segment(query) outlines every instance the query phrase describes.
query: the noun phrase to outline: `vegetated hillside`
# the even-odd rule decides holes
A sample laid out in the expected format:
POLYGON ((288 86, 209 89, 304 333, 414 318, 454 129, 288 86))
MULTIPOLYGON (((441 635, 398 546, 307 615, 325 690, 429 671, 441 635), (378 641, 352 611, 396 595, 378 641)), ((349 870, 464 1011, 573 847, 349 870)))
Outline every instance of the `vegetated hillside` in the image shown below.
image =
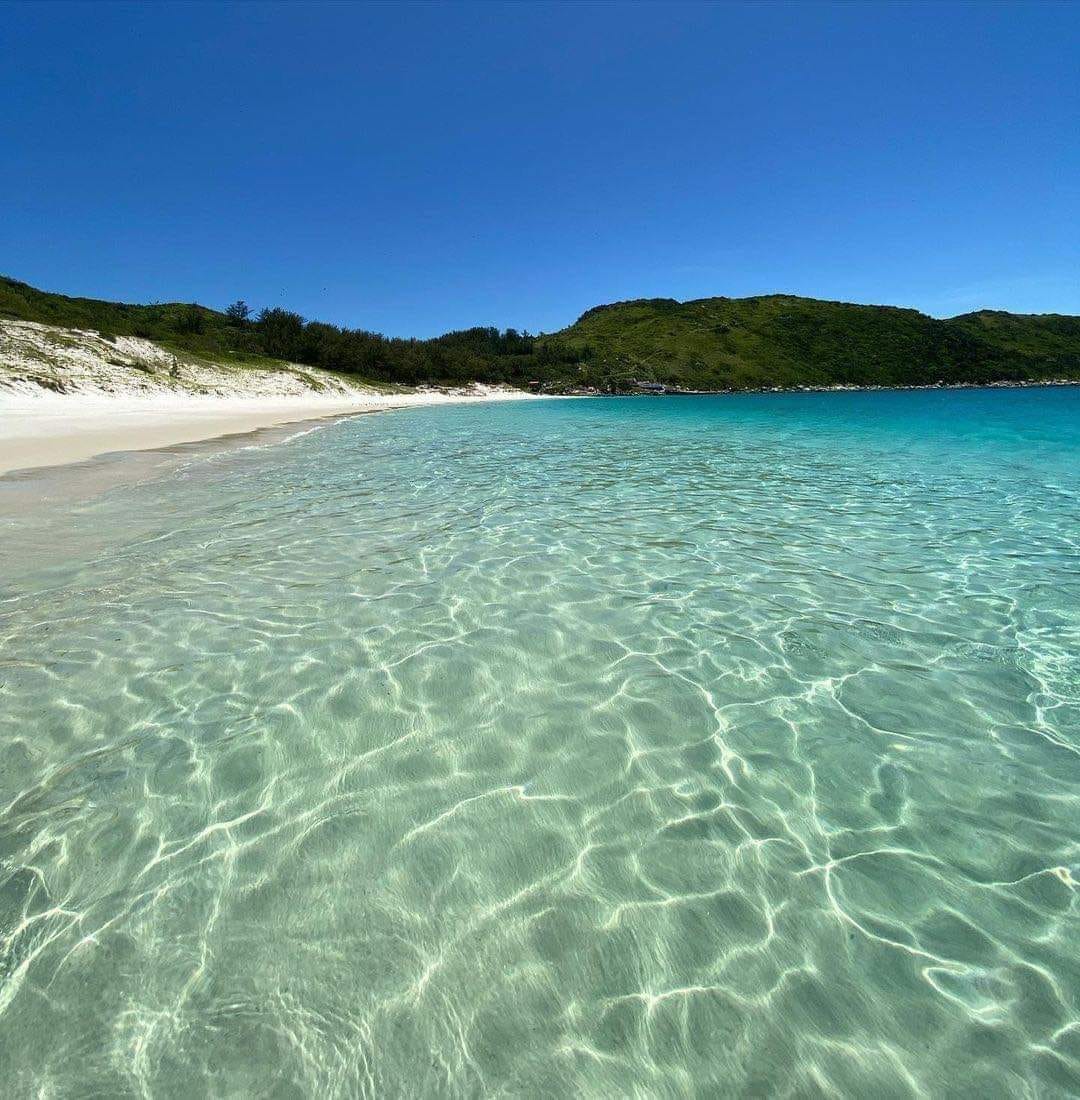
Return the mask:
POLYGON ((297 363, 350 374, 366 381, 411 384, 429 382, 459 384, 475 381, 524 384, 532 379, 554 377, 552 366, 568 375, 581 353, 565 351, 557 340, 483 326, 427 340, 388 338, 372 332, 310 321, 291 311, 273 307, 254 314, 240 301, 222 313, 197 304, 173 303, 133 305, 65 296, 42 291, 16 280, 0 276, 0 317, 99 332, 106 337, 131 336, 152 340, 168 348, 214 362, 270 365, 267 361, 297 363))
MULTIPOLYGON (((135 397, 167 394, 193 396, 215 395, 250 398, 282 398, 294 396, 351 397, 373 393, 376 388, 356 376, 268 360, 216 361, 187 352, 169 349, 156 342, 128 335, 103 335, 93 330, 61 327, 0 317, 0 398, 42 396, 42 390, 58 394, 75 394, 91 399, 107 396, 135 397)), ((390 384, 384 384, 377 389, 394 390, 390 384)))
POLYGON ((591 309, 558 337, 571 348, 589 348, 588 372, 597 379, 648 379, 689 388, 712 389, 845 385, 903 385, 1080 378, 1080 318, 1056 315, 1023 316, 986 311, 939 321, 913 310, 774 295, 742 299, 712 298, 682 303, 667 299, 637 300, 591 309))
POLYGON ((135 305, 72 297, 42 291, 10 278, 0 277, 0 317, 97 332, 107 336, 129 336, 149 339, 173 348, 217 358, 247 359, 265 357, 261 342, 255 332, 230 320, 225 314, 195 304, 163 303, 135 305))
POLYGON ((151 339, 169 347, 220 361, 284 360, 347 373, 366 379, 402 383, 537 382, 554 391, 590 387, 609 392, 632 391, 639 380, 688 389, 718 390, 831 385, 920 385, 1063 379, 1080 380, 1080 317, 1054 315, 1022 315, 985 311, 939 321, 910 309, 840 303, 780 295, 738 299, 712 298, 681 303, 671 299, 644 299, 597 307, 560 332, 543 336, 482 326, 427 340, 387 338, 376 333, 310 321, 282 308, 265 309, 255 316, 240 302, 224 313, 193 304, 126 305, 52 294, 0 277, 0 316, 151 339))

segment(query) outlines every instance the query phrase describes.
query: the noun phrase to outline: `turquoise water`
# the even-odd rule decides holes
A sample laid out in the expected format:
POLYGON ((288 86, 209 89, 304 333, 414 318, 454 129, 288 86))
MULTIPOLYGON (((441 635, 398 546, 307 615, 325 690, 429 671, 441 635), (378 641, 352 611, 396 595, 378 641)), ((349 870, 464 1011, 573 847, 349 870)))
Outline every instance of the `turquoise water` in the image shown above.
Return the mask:
POLYGON ((0 1059, 6 1096, 390 1096, 401 1095, 1066 1096, 1080 1083, 1080 389, 543 402, 409 411, 342 421, 270 447, 188 453, 174 467, 63 507, 38 508, 0 496, 0 873, 0 1059))

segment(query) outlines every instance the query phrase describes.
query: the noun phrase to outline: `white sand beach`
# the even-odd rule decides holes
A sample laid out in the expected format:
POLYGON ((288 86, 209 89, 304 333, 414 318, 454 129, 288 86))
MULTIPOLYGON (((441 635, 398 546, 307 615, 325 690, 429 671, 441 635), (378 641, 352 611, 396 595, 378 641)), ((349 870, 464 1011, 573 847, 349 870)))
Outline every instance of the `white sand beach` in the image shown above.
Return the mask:
POLYGON ((156 449, 313 419, 414 406, 531 398, 530 394, 509 388, 477 385, 458 389, 396 388, 392 393, 355 383, 341 375, 283 364, 278 368, 235 366, 183 358, 151 342, 129 337, 102 338, 100 334, 23 322, 0 321, 0 473, 74 463, 112 452, 156 449))
POLYGON ((120 395, 110 398, 78 393, 31 398, 0 395, 0 473, 73 463, 111 452, 154 449, 237 434, 312 419, 425 405, 524 399, 532 396, 509 388, 475 387, 458 391, 421 390, 401 394, 358 393, 354 396, 321 394, 255 397, 199 396, 164 394, 141 396, 120 395))

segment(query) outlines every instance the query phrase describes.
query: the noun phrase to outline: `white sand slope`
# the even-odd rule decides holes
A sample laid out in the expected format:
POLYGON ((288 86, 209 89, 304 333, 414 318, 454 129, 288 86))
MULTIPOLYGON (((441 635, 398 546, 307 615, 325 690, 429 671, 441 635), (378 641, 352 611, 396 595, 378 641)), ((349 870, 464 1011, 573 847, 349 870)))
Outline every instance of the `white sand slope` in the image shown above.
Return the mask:
POLYGON ((459 390, 389 388, 382 391, 325 371, 289 364, 268 368, 211 363, 175 354, 147 340, 129 337, 105 338, 96 333, 0 319, 0 473, 79 461, 109 452, 150 449, 223 436, 313 418, 409 406, 526 398, 531 396, 509 388, 476 386, 459 390))

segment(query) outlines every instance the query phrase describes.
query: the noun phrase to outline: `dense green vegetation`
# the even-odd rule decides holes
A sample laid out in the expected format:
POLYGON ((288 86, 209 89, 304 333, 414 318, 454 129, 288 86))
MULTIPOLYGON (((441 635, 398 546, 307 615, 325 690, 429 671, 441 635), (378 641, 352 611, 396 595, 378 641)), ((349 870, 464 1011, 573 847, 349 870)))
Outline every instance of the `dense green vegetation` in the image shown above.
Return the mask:
POLYGON ((221 361, 283 360, 349 373, 372 381, 462 383, 474 380, 522 384, 536 378, 555 377, 554 367, 567 373, 582 356, 581 351, 569 351, 557 341, 482 326, 428 340, 386 338, 376 333, 305 320, 298 314, 279 308, 266 309, 254 315, 239 301, 222 313, 197 304, 171 303, 132 305, 65 296, 41 291, 15 280, 0 276, 0 317, 97 331, 109 336, 139 336, 193 355, 221 361))
POLYGON ((683 388, 711 390, 833 385, 905 385, 1080 378, 1080 317, 1054 315, 1016 315, 988 310, 941 321, 905 308, 857 305, 778 295, 742 299, 712 298, 682 303, 669 299, 638 300, 597 307, 559 333, 539 336, 481 326, 426 340, 400 339, 313 321, 277 307, 254 314, 240 301, 223 313, 195 304, 128 305, 52 294, 0 277, 0 316, 120 335, 141 336, 193 354, 221 360, 282 359, 383 381, 457 383, 473 380, 524 385, 536 381, 553 390, 592 386, 605 391, 632 390, 636 381, 652 381, 683 388))
POLYGON ((1051 315, 1029 316, 982 312, 940 321, 910 309, 857 305, 778 295, 740 299, 713 298, 681 303, 666 299, 625 302, 590 310, 560 336, 569 346, 595 349, 588 366, 599 377, 646 377, 674 385, 706 389, 844 385, 914 385, 1080 377, 1080 318, 1051 315))

